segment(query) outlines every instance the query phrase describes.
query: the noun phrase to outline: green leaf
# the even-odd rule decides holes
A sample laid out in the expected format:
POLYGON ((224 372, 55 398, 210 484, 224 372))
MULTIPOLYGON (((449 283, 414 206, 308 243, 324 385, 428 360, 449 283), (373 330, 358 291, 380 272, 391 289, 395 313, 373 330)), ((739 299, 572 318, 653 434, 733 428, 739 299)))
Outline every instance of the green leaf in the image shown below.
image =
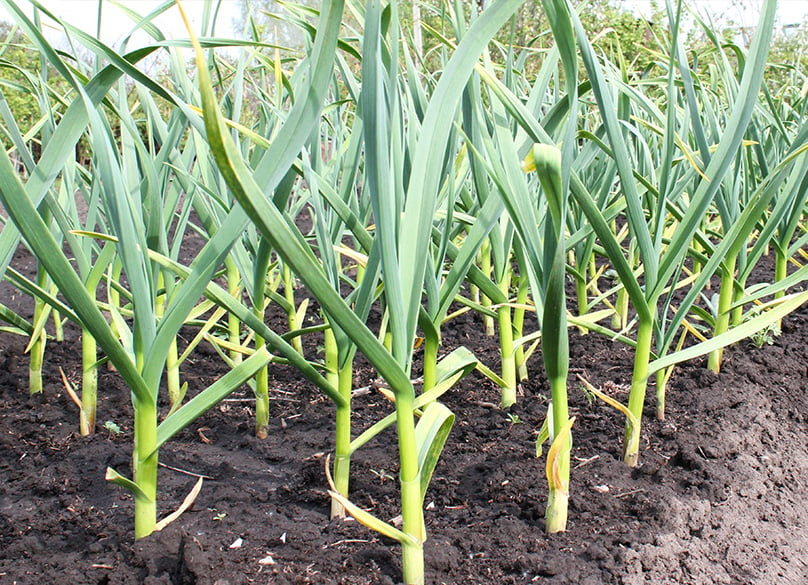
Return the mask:
POLYGON ((273 356, 263 348, 259 348, 252 355, 222 377, 171 414, 157 427, 157 440, 154 452, 146 456, 150 456, 155 452, 167 441, 190 424, 196 419, 240 387, 263 367, 271 361, 273 356))
POLYGON ((541 427, 538 433, 537 438, 535 444, 535 452, 536 458, 541 458, 543 451, 543 444, 549 440, 549 420, 552 415, 549 411, 547 415, 544 419, 541 427))
POLYGON ((571 429, 575 421, 575 417, 572 417, 560 428, 553 440, 547 455, 546 470, 546 475, 550 489, 567 491, 569 482, 568 470, 564 471, 559 463, 559 459, 563 451, 568 451, 571 447, 571 429))
MULTIPOLYGON (((280 210, 265 195, 259 181, 264 174, 262 165, 254 171, 249 168, 224 127, 201 50, 196 48, 208 141, 221 173, 237 200, 273 247, 318 300, 328 315, 329 321, 338 325, 346 332, 396 392, 412 392, 409 377, 362 321, 357 317, 323 274, 318 260, 299 232, 291 226, 280 210)), ((326 72, 314 74, 312 83, 326 83, 330 77, 334 45, 340 24, 342 2, 334 1, 325 5, 312 61, 326 72)), ((296 118, 298 126, 290 127, 291 136, 286 139, 300 145, 288 147, 293 151, 291 161, 310 134, 322 107, 321 99, 326 88, 313 85, 310 90, 311 96, 308 101, 300 100, 294 105, 305 104, 306 116, 301 112, 296 118)), ((289 158, 289 152, 278 153, 279 159, 266 162, 274 165, 289 158)), ((289 126, 292 119, 291 113, 283 129, 289 126)), ((271 145, 279 144, 279 137, 271 145)), ((267 153, 275 153, 271 148, 267 153)))
MULTIPOLYGON (((81 98, 76 98, 69 106, 44 149, 35 171, 30 174, 26 187, 35 208, 39 204, 71 156, 74 156, 74 147, 85 131, 88 118, 84 103, 81 98)), ((94 105, 101 103, 110 89, 123 74, 117 67, 110 65, 103 69, 89 81, 83 90, 94 105)), ((0 274, 5 271, 18 244, 20 235, 14 225, 6 224, 0 235, 0 274)), ((49 48, 45 39, 36 33, 37 29, 16 4, 7 0, 1 1, 14 15, 15 20, 37 44, 49 48)), ((152 54, 159 47, 148 47, 131 52, 121 57, 129 63, 136 63, 152 54)), ((51 49, 48 55, 57 55, 51 49)))
POLYGON ((337 492, 332 484, 332 489, 328 490, 330 497, 338 501, 352 517, 364 526, 386 537, 396 541, 402 544, 409 543, 416 545, 420 544, 416 539, 365 511, 337 492))
POLYGON ((24 235, 29 246, 48 272, 61 293, 104 351, 109 356, 134 394, 141 400, 146 400, 152 395, 132 361, 122 347, 98 308, 95 300, 87 291, 68 260, 46 226, 21 183, 7 154, 4 150, 0 156, 0 200, 20 233, 24 235))
MULTIPOLYGON (((413 404, 415 409, 422 408, 437 400, 450 389, 463 377, 474 369, 478 369, 481 364, 467 348, 461 347, 456 349, 438 363, 436 375, 437 381, 434 387, 416 397, 413 404)), ((396 413, 394 412, 379 421, 367 429, 351 442, 350 453, 352 454, 384 430, 396 422, 396 413)))
POLYGON ((34 329, 30 322, 27 321, 5 305, 0 304, 0 319, 13 326, 18 330, 29 336, 32 336, 34 329))
MULTIPOLYGON (((474 370, 478 362, 477 358, 470 350, 462 346, 457 348, 440 360, 436 369, 436 376, 437 382, 435 388, 443 385, 447 380, 455 380, 446 389, 451 387, 458 380, 474 370)), ((444 394, 441 391, 439 395, 444 394)))
POLYGON ((148 500, 150 499, 137 484, 120 474, 111 467, 107 467, 105 477, 106 480, 121 487, 128 490, 137 498, 143 500, 148 500))
POLYGON ((680 351, 671 353, 659 359, 649 362, 648 376, 672 365, 696 358, 750 337, 760 331, 801 307, 808 299, 808 290, 799 294, 790 295, 773 302, 775 306, 767 311, 715 337, 680 351))
MULTIPOLYGON (((577 377, 586 388, 590 392, 595 396, 624 415, 629 423, 630 433, 632 437, 636 437, 640 433, 641 425, 640 421, 634 413, 625 405, 594 387, 584 378, 579 375, 577 377)), ((630 445, 630 440, 626 442, 630 445)))
MULTIPOLYGON (((272 350, 286 358, 293 365, 308 379, 321 389, 338 405, 344 405, 344 399, 332 385, 283 338, 270 329, 246 306, 237 300, 225 290, 214 282, 209 282, 203 293, 218 305, 234 314, 245 324, 265 339, 272 350)), ((156 262, 174 272, 182 278, 186 278, 191 271, 187 268, 167 257, 151 251, 150 258, 156 262)))
POLYGON ((438 402, 432 402, 425 408, 416 428, 416 441, 418 452, 418 462, 421 486, 421 499, 425 497, 431 478, 454 422, 455 416, 447 407, 438 402))

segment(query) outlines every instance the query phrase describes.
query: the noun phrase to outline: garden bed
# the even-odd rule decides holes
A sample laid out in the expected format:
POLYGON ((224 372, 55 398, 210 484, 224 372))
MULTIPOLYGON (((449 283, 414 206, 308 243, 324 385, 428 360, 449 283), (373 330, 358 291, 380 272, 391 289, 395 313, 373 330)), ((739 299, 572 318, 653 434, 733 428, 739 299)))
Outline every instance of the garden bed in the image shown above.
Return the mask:
MULTIPOLYGON (((531 360, 531 377, 509 414, 496 407, 499 389, 472 373, 444 397, 457 419, 427 495, 426 571, 428 584, 467 584, 802 584, 808 581, 808 368, 808 307, 786 318, 782 335, 760 349, 745 341, 727 351, 721 375, 709 373, 703 359, 677 369, 669 385, 667 421, 654 421, 651 400, 646 410, 640 467, 631 471, 621 463, 622 415, 580 391, 576 373, 611 395, 624 400, 631 373, 632 350, 598 335, 571 335, 571 398, 575 422, 569 532, 545 536, 543 522, 546 488, 543 459, 534 458, 535 437, 546 412, 546 385, 538 355, 531 360)), ((194 507, 165 530, 133 543, 131 495, 103 479, 106 466, 127 471, 131 454, 131 405, 128 391, 110 371, 100 375, 99 432, 89 439, 78 436, 78 413, 64 391, 58 368, 73 380, 80 375, 80 351, 75 328, 67 326, 65 342, 48 344, 44 395, 28 397, 25 339, 3 334, 0 358, 0 583, 165 584, 184 585, 289 584, 393 584, 401 580, 398 546, 352 521, 330 521, 324 467, 333 439, 333 407, 317 390, 283 365, 271 367, 272 419, 267 441, 253 439, 249 393, 236 393, 161 449, 161 469, 160 510, 163 516, 178 506, 197 480, 189 473, 207 476, 194 507)), ((355 454, 350 495, 354 502, 387 520, 398 514, 394 429, 355 454)), ((488 364, 498 361, 496 344, 483 334, 479 318, 464 314, 445 329, 445 347, 465 345, 488 364)), ((358 363, 354 387, 368 389, 356 399, 356 428, 364 428, 391 407, 373 387, 373 371, 358 363)), ((226 371, 215 352, 198 352, 182 373, 191 390, 206 386, 226 371)), ((24 314, 26 298, 13 300, 5 287, 7 303, 24 314)))

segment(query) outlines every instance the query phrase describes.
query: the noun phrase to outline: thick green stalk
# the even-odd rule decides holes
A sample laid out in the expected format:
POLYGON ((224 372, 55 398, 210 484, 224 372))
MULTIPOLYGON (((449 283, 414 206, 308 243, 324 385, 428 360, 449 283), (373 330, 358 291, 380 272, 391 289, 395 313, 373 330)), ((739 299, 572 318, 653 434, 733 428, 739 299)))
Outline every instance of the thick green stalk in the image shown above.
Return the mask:
POLYGON ((598 283, 598 271, 596 259, 595 254, 591 252, 588 264, 589 282, 590 289, 592 293, 596 295, 599 294, 598 283))
MULTIPOLYGON (((253 272, 252 276, 253 288, 251 295, 252 313, 258 322, 264 323, 266 306, 268 302, 266 298, 269 267, 271 256, 271 246, 266 239, 261 238, 252 261, 253 272)), ((259 369, 254 378, 255 412, 255 436, 262 441, 268 437, 269 419, 269 373, 268 363, 259 369)), ((264 350, 267 346, 267 338, 255 330, 254 346, 256 351, 264 350)))
MULTIPOLYGON (((613 330, 620 331, 625 329, 628 323, 628 313, 630 296, 627 288, 624 286, 618 290, 617 297, 615 304, 615 313, 612 317, 611 325, 613 330)), ((631 263, 632 267, 636 266, 636 248, 631 244, 628 256, 631 263)), ((612 222, 613 231, 617 229, 616 223, 612 222)), ((618 233, 616 230, 612 233, 618 233)))
POLYGON ((440 340, 438 336, 429 334, 425 332, 424 345, 424 350, 423 381, 422 392, 425 392, 434 387, 437 381, 437 370, 438 352, 440 344, 440 340))
MULTIPOLYGON (((553 534, 566 531, 568 516, 569 488, 569 484, 567 480, 567 485, 562 488, 549 487, 547 506, 545 517, 545 526, 547 534, 553 534)), ((565 462, 559 461, 559 466, 565 465, 566 469, 567 479, 569 476, 569 463, 570 453, 567 449, 563 454, 559 453, 559 459, 564 458, 565 462)))
POLYGON ((547 457, 548 499, 545 517, 547 533, 565 532, 567 523, 570 473, 570 454, 572 443, 567 391, 567 380, 569 368, 569 344, 566 314, 565 275, 565 231, 567 208, 562 176, 562 152, 555 147, 539 144, 533 147, 532 156, 547 203, 548 214, 546 219, 544 244, 549 261, 545 267, 544 292, 544 308, 541 321, 543 361, 550 385, 551 395, 549 418, 549 433, 552 443, 547 457))
MULTIPOLYGON (((692 260, 692 270, 693 274, 700 274, 703 268, 704 264, 699 258, 704 254, 704 248, 698 240, 694 238, 693 245, 694 250, 698 253, 693 255, 692 260)), ((708 280, 707 287, 708 288, 711 286, 708 280)))
MULTIPOLYGON (((31 395, 35 394, 42 393, 43 389, 42 370, 45 349, 47 337, 44 327, 39 333, 33 342, 30 347, 29 370, 29 390, 31 395)), ((37 301, 37 305, 40 305, 40 301, 37 301)), ((44 311, 44 307, 39 309, 44 311)))
MULTIPOLYGON (((402 545, 402 564, 404 583, 408 585, 424 585, 424 560, 423 547, 422 543, 411 543, 405 541, 402 545)), ((416 489, 418 486, 418 481, 414 482, 416 489)))
MULTIPOLYGON (((734 297, 734 283, 735 269, 737 261, 737 255, 726 259, 721 271, 721 279, 716 319, 713 335, 714 338, 728 330, 730 321, 731 304, 734 297)), ((708 367, 712 372, 719 373, 723 354, 723 347, 711 352, 708 358, 708 367)))
MULTIPOLYGON (((587 273, 584 267, 579 270, 573 271, 573 276, 575 281, 578 315, 583 316, 587 314, 589 310, 588 292, 588 288, 585 274, 587 273)), ((580 328, 581 334, 585 334, 589 332, 584 328, 580 328)))
POLYGON ((390 329, 389 316, 389 312, 386 306, 382 302, 382 309, 383 309, 381 322, 380 324, 378 338, 388 352, 392 352, 392 334, 390 329))
MULTIPOLYGON (((746 283, 746 277, 742 277, 734 284, 733 301, 732 299, 733 306, 742 299, 745 293, 746 283)), ((738 304, 731 310, 730 325, 732 327, 738 327, 743 321, 743 304, 738 304)))
POLYGON ((666 387, 668 376, 668 369, 658 370, 656 374, 656 416, 659 421, 665 421, 665 416, 666 387))
MULTIPOLYGON (((297 317, 294 293, 294 278, 292 272, 285 263, 282 267, 282 271, 284 287, 284 296, 290 308, 287 314, 288 327, 290 331, 296 331, 300 326, 297 317)), ((302 341, 300 335, 292 339, 291 344, 301 355, 303 354, 302 341)))
MULTIPOLYGON (((169 398, 170 408, 170 412, 174 412, 181 404, 183 396, 180 382, 179 361, 179 356, 177 342, 175 337, 168 346, 165 366, 167 391, 169 398)), ((160 294, 156 300, 155 305, 155 318, 159 321, 164 316, 167 302, 167 298, 165 294, 160 294)), ((165 286, 165 277, 163 272, 158 273, 158 289, 163 289, 165 286)))
POLYGON ((477 304, 481 304, 481 295, 479 287, 473 284, 469 285, 470 297, 471 301, 477 304))
POLYGON ((150 400, 135 402, 134 425, 133 480, 139 489, 134 492, 135 508, 135 538, 139 539, 148 536, 155 530, 156 522, 157 481, 158 471, 157 430, 157 412, 156 403, 150 400))
POLYGON ((97 342, 89 330, 83 327, 81 336, 82 346, 82 385, 81 392, 82 414, 80 418, 80 435, 86 436, 94 433, 96 417, 98 376, 97 357, 97 342))
POLYGON ((402 566, 404 582, 408 585, 424 585, 424 568, 423 545, 426 536, 423 513, 423 504, 415 429, 413 392, 397 392, 396 397, 397 428, 398 432, 402 515, 403 521, 402 529, 404 533, 413 537, 412 541, 403 541, 402 546, 402 566))
MULTIPOLYGON (((352 358, 350 356, 341 366, 339 347, 333 329, 329 328, 324 331, 326 378, 344 399, 341 403, 337 403, 335 417, 335 457, 332 478, 337 492, 347 498, 349 489, 350 477, 352 416, 352 406, 351 402, 353 386, 352 358)), ((332 498, 331 503, 331 518, 343 518, 347 514, 344 505, 336 499, 332 498)))
MULTIPOLYGON (((523 270, 518 279, 519 283, 516 302, 517 306, 513 311, 512 325, 514 338, 519 338, 523 336, 524 328, 524 321, 526 312, 525 307, 528 301, 529 295, 529 279, 527 275, 527 271, 523 270)), ((515 361, 518 380, 523 381, 528 380, 528 372, 525 354, 524 344, 520 344, 515 353, 515 361)))
MULTIPOLYGON (((492 273, 492 265, 490 245, 489 241, 485 240, 480 249, 480 269, 486 276, 490 278, 492 273)), ((483 317, 484 321, 485 331, 486 335, 491 336, 495 335, 495 330, 493 318, 487 315, 483 317)), ((486 308, 490 307, 492 303, 490 298, 483 294, 482 293, 480 301, 482 306, 486 308)))
MULTIPOLYGON (((775 247, 775 266, 774 283, 778 283, 788 276, 787 266, 788 260, 786 253, 786 248, 776 245, 775 247)), ((784 297, 786 292, 784 289, 776 292, 774 296, 775 299, 784 297)), ((782 319, 778 324, 778 328, 782 329, 782 319)))
MULTIPOLYGON (((642 414, 646 395, 648 372, 653 336, 653 320, 641 318, 639 322, 633 372, 628 404, 628 409, 636 417, 637 425, 641 424, 642 414)), ((640 429, 633 429, 631 421, 627 420, 624 444, 624 462, 630 467, 636 467, 639 460, 639 451, 640 429)))
POLYGON ((615 313, 612 317, 612 328, 617 331, 621 331, 625 329, 628 323, 629 295, 625 287, 621 287, 618 291, 618 295, 615 305, 615 313))
MULTIPOLYGON (((339 370, 336 388, 345 399, 345 404, 337 406, 336 410, 335 457, 333 473, 334 484, 338 492, 344 496, 348 496, 350 476, 351 440, 352 418, 351 395, 353 388, 352 364, 350 360, 339 370)), ((345 516, 345 510, 343 505, 332 498, 331 518, 341 518, 345 516)))
MULTIPOLYGON (((501 362, 501 376, 506 385, 501 390, 501 408, 507 408, 516 403, 516 393, 517 379, 512 318, 510 306, 504 305, 497 308, 500 344, 501 362)), ((510 289, 511 271, 507 268, 499 287, 503 294, 507 297, 510 289)))
MULTIPOLYGON (((552 478, 548 483, 547 506, 544 516, 544 527, 548 534, 553 534, 566 531, 570 492, 570 453, 572 449, 572 434, 569 428, 569 407, 567 403, 567 370, 562 366, 561 371, 550 379, 550 393, 552 397, 551 411, 552 425, 551 439, 555 442, 561 433, 567 434, 568 438, 561 438, 564 442, 551 464, 555 471, 552 478)), ((547 458, 552 457, 549 452, 547 458)))
MULTIPOLYGON (((475 284, 471 283, 469 286, 469 294, 470 298, 474 303, 479 304, 483 303, 482 302, 480 287, 475 284)), ((482 258, 480 250, 477 251, 476 258, 476 265, 481 266, 482 258)), ((485 245, 485 240, 481 245, 481 247, 485 245)))
MULTIPOLYGON (((779 246, 775 246, 775 270, 774 281, 775 283, 779 282, 787 277, 787 267, 788 259, 785 250, 779 246)), ((785 291, 779 291, 775 294, 775 298, 781 298, 785 295, 785 291)))
MULTIPOLYGON (((241 290, 241 276, 238 268, 232 258, 229 255, 224 262, 226 273, 226 277, 228 288, 228 292, 235 298, 240 300, 241 290)), ((241 341, 241 321, 232 313, 228 313, 228 339, 231 344, 240 345, 241 341)), ((229 356, 233 363, 233 367, 237 366, 242 362, 243 357, 241 352, 234 350, 229 350, 229 356)))
MULTIPOLYGON (((546 532, 551 534, 566 531, 567 525, 569 492, 571 440, 569 438, 559 451, 553 464, 557 472, 555 481, 549 481, 548 499, 545 516, 545 526, 546 532)), ((567 398, 567 377, 565 371, 564 375, 556 376, 550 380, 552 403, 553 441, 559 432, 570 433, 566 428, 569 417, 567 398)))
MULTIPOLYGON (((324 341, 325 363, 326 372, 325 376, 327 380, 333 387, 338 388, 339 380, 339 353, 335 335, 333 329, 329 328, 324 331, 324 341)), ((342 462, 339 460, 340 442, 337 438, 337 445, 335 451, 336 458, 334 467, 335 483, 338 492, 343 495, 347 496, 347 491, 341 491, 341 486, 336 484, 336 476, 338 469, 342 470, 342 462)), ((345 512, 344 508, 337 500, 332 499, 331 517, 345 517, 345 512)), ((336 434, 340 436, 341 427, 345 424, 344 415, 344 409, 337 408, 336 419, 336 434)), ((348 418, 348 425, 350 425, 350 418, 348 418)))
MULTIPOLYGON (((170 412, 174 411, 180 407, 184 396, 180 380, 179 355, 177 341, 175 336, 168 345, 167 349, 165 366, 167 391, 170 405, 170 412)), ((158 302, 157 306, 162 307, 162 303, 158 302)))
MULTIPOLYGON (((42 369, 47 339, 45 327, 43 326, 40 332, 30 345, 29 378, 29 389, 31 395, 43 392, 42 369)), ((37 324, 46 320, 51 308, 45 301, 37 297, 35 301, 35 307, 32 323, 37 324)), ((53 290, 54 287, 44 266, 38 262, 36 282, 39 287, 44 290, 53 290)), ((52 214, 48 208, 42 212, 43 221, 47 224, 51 223, 52 214)))
POLYGON ((166 381, 171 411, 176 410, 181 404, 183 397, 182 386, 180 380, 179 357, 177 341, 175 337, 170 343, 167 349, 166 364, 166 381))
MULTIPOLYGON (((588 291, 588 287, 585 274, 586 274, 585 268, 580 272, 573 270, 573 276, 575 283, 578 316, 583 316, 587 314, 589 310, 588 291)), ((585 327, 579 325, 578 330, 580 335, 586 335, 590 331, 585 327)))
MULTIPOLYGON (((31 395, 41 393, 43 390, 42 371, 45 349, 47 341, 47 334, 43 326, 35 338, 31 341, 29 351, 30 355, 29 360, 29 391, 31 395)), ((32 323, 37 324, 45 317, 50 310, 50 306, 43 300, 37 297, 35 300, 35 307, 32 323)), ((46 290, 50 288, 48 284, 48 275, 42 264, 37 267, 37 285, 46 290)))
MULTIPOLYGON (((54 327, 54 337, 55 341, 60 343, 64 341, 64 321, 60 313, 56 309, 52 309, 52 316, 54 327)), ((58 287, 52 283, 51 288, 51 292, 54 296, 58 294, 58 287)))
MULTIPOLYGON (((112 309, 120 313, 120 291, 114 286, 108 286, 108 301, 112 309)), ((120 282, 123 268, 120 258, 116 258, 111 267, 109 273, 109 278, 111 282, 120 282)), ((115 320, 110 321, 110 328, 117 339, 121 339, 121 335, 115 320)), ((111 359, 107 364, 109 370, 114 371, 115 367, 111 359)))
MULTIPOLYGON (((259 439, 266 439, 268 435, 269 420, 268 365, 260 368, 255 377, 255 435, 259 439)), ((256 333, 255 338, 255 346, 256 350, 266 347, 266 339, 256 333)), ((257 317, 263 320, 263 311, 255 307, 254 312, 257 317)))

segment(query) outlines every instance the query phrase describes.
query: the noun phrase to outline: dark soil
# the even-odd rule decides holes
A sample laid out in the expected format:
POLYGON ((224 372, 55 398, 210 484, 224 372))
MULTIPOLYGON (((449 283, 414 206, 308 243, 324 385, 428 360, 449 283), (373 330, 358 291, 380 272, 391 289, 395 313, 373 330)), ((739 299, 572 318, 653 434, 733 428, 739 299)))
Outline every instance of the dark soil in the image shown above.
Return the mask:
MULTIPOLYGON (((572 334, 571 398, 575 424, 569 531, 563 535, 545 536, 543 522, 546 488, 543 459, 535 459, 535 438, 546 411, 546 387, 538 354, 531 361, 531 378, 509 416, 497 408, 498 390, 474 373, 444 397, 457 419, 427 496, 426 582, 434 584, 717 584, 802 585, 808 580, 808 307, 785 320, 783 335, 758 350, 746 342, 728 350, 721 375, 711 374, 700 360, 677 369, 669 385, 667 421, 655 421, 650 388, 639 469, 630 470, 621 463, 622 417, 605 404, 589 402, 573 376, 578 373, 617 398, 624 399, 631 368, 632 351, 600 336, 572 334)), ((398 547, 352 521, 329 521, 324 463, 333 445, 333 407, 320 393, 284 366, 272 366, 272 427, 267 441, 253 439, 249 392, 235 394, 161 449, 160 514, 175 510, 197 480, 185 472, 207 476, 193 509, 160 533, 133 543, 132 498, 103 479, 108 465, 128 474, 132 415, 128 391, 113 372, 102 372, 98 433, 89 439, 78 436, 78 413, 64 391, 58 368, 74 381, 81 375, 76 329, 68 326, 64 343, 49 342, 44 394, 28 397, 25 339, 3 334, 0 368, 0 584, 212 585, 263 584, 395 584, 401 577, 398 547), (103 427, 108 420, 121 427, 117 434, 103 427)), ((397 515, 395 433, 390 429, 355 455, 350 498, 386 521, 397 515)), ((484 336, 478 318, 465 314, 446 328, 446 348, 464 344, 491 366, 497 365, 496 340, 484 336)), ((213 350, 197 353, 182 371, 193 393, 224 373, 213 350)), ((365 428, 391 407, 373 390, 356 397, 356 428, 365 428)), ((355 387, 371 386, 374 372, 358 363, 355 387)), ((2 288, 5 303, 19 309, 29 301, 2 288)))

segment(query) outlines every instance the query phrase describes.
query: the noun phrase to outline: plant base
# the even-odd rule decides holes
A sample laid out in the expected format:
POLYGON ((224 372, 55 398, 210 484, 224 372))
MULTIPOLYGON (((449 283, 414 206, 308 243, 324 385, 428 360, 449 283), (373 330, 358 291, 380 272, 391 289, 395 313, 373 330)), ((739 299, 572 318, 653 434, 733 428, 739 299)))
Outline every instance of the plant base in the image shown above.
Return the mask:
POLYGON ((549 493, 545 517, 546 528, 546 532, 550 534, 567 531, 568 505, 569 496, 568 492, 556 489, 551 489, 549 493))

